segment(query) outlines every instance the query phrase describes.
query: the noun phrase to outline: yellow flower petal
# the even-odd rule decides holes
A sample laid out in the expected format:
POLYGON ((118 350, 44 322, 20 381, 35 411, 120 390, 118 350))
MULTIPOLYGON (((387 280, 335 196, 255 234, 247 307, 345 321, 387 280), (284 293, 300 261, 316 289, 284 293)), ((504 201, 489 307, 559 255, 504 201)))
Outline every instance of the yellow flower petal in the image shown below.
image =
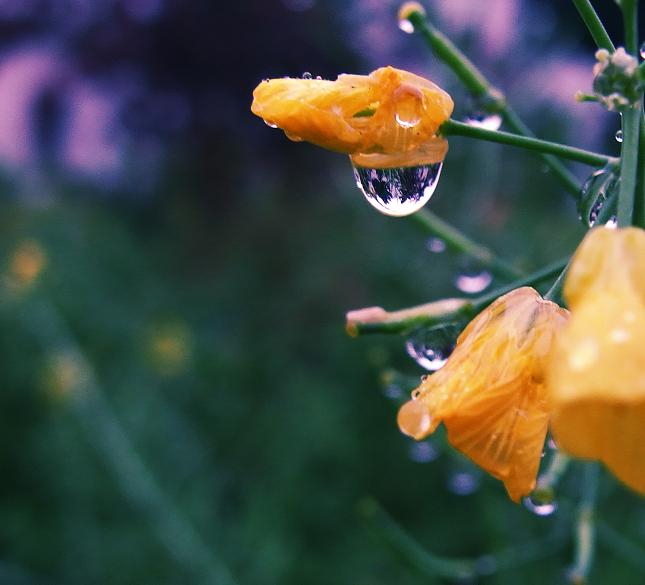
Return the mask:
POLYGON ((368 76, 340 74, 336 80, 282 78, 263 81, 255 88, 252 112, 261 117, 269 124, 282 128, 290 139, 297 141, 304 140, 328 149, 352 155, 355 164, 372 168, 400 167, 403 161, 408 166, 441 162, 447 152, 447 141, 436 136, 439 126, 451 115, 454 103, 447 93, 430 81, 414 74, 388 66, 376 70, 368 76))
POLYGON ((552 302, 543 300, 533 288, 523 287, 501 297, 476 317, 460 335, 454 351, 443 368, 425 379, 399 413, 398 421, 401 431, 419 440, 432 433, 442 421, 445 425, 450 443, 495 477, 503 481, 511 499, 518 502, 520 497, 531 492, 534 487, 548 424, 548 403, 544 380, 544 368, 556 335, 566 322, 567 312, 552 302))
POLYGON ((564 289, 565 296, 572 310, 572 318, 557 343, 548 378, 554 412, 552 424, 553 433, 561 448, 575 456, 603 461, 617 477, 633 489, 645 495, 645 231, 638 228, 615 229, 597 228, 588 233, 574 256, 564 289))

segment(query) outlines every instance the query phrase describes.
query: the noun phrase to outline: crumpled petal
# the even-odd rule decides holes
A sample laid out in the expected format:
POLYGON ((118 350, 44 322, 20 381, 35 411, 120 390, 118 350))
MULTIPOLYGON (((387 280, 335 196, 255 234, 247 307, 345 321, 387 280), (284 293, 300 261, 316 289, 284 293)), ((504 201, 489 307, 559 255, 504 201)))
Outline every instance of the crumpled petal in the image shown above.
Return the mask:
POLYGON ((399 412, 398 421, 401 431, 419 440, 433 432, 442 421, 445 425, 449 442, 493 476, 503 481, 511 499, 517 501, 534 488, 549 419, 548 398, 544 382, 544 369, 556 336, 566 323, 568 312, 555 304, 545 300, 532 288, 522 287, 502 296, 476 317, 461 334, 454 350, 444 367, 424 380, 408 403, 404 404, 399 412))
POLYGON ((558 340, 548 377, 553 409, 552 430, 558 445, 573 456, 602 461, 617 477, 634 490, 645 495, 645 231, 639 228, 608 229, 603 227, 591 230, 580 245, 573 259, 563 292, 572 311, 571 320, 558 340))
POLYGON ((306 141, 328 149, 352 155, 353 164, 375 168, 401 166, 401 160, 409 166, 442 162, 447 151, 447 140, 436 136, 439 126, 449 118, 454 106, 450 95, 430 81, 414 74, 388 66, 376 70, 367 76, 342 74, 335 80, 286 78, 265 80, 256 87, 251 108, 253 113, 263 118, 267 123, 281 128, 291 140, 306 141))

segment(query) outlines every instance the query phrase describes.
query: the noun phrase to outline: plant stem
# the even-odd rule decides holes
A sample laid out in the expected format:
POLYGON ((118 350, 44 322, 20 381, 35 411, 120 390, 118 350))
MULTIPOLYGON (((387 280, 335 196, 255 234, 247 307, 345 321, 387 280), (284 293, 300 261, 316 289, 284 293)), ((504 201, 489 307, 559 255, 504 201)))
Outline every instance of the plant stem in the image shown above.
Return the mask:
POLYGON ((485 246, 474 241, 456 228, 427 209, 423 209, 409 217, 413 221, 431 235, 438 237, 445 241, 447 248, 453 251, 462 253, 474 259, 483 266, 489 269, 498 276, 505 279, 514 279, 520 277, 521 273, 508 263, 497 257, 495 253, 485 246))
POLYGON ((625 34, 625 43, 627 52, 635 56, 638 56, 638 21, 637 17, 638 7, 638 0, 622 0, 618 3, 621 8, 623 15, 625 34))
POLYGON ((567 264, 557 278, 553 284, 549 289, 544 295, 544 299, 553 301, 557 303, 561 303, 562 291, 566 275, 569 267, 569 265, 567 264))
POLYGON ((623 142, 621 148, 621 165, 620 174, 621 178, 617 211, 617 222, 619 227, 625 227, 632 224, 638 166, 638 153, 639 133, 641 117, 641 109, 632 107, 622 114, 622 122, 623 142))
POLYGON ((572 0, 575 6, 588 29, 594 41, 599 48, 603 48, 611 52, 615 51, 615 47, 603 24, 589 0, 572 0))
POLYGON ((642 105, 641 107, 641 126, 639 134, 639 142, 638 163, 639 173, 637 178, 636 191, 636 196, 634 212, 634 224, 645 229, 645 119, 642 105))
POLYGON ((445 136, 453 135, 470 137, 493 142, 515 146, 539 152, 551 154, 596 167, 605 166, 609 163, 618 165, 618 159, 597 153, 557 143, 511 133, 485 129, 450 119, 441 125, 439 132, 445 136))
MULTIPOLYGON (((495 88, 468 58, 418 10, 409 14, 407 18, 414 28, 422 37, 436 56, 449 66, 468 90, 476 97, 487 103, 488 111, 501 113, 505 121, 514 132, 527 136, 534 136, 530 130, 507 103, 502 92, 495 88)), ((580 186, 574 175, 561 164, 559 160, 550 155, 541 153, 542 158, 569 193, 577 197, 580 190, 580 186)))
POLYGON ((461 321, 470 319, 493 302, 500 296, 522 286, 532 286, 549 279, 559 274, 567 264, 568 259, 555 262, 531 274, 498 288, 491 292, 473 299, 447 299, 398 311, 389 312, 379 307, 374 307, 352 311, 347 314, 346 329, 351 336, 374 333, 394 333, 405 334, 419 327, 427 327, 441 323, 452 321, 461 321))
POLYGON ((566 471, 571 461, 570 457, 558 450, 553 456, 545 472, 538 477, 537 483, 534 492, 541 493, 549 493, 552 495, 555 490, 555 488, 566 471))
POLYGON ((599 467, 597 463, 586 463, 583 481, 583 492, 581 501, 579 505, 574 537, 575 547, 575 555, 574 564, 570 576, 571 582, 582 584, 587 582, 587 578, 592 566, 595 548, 595 538, 594 511, 598 485, 599 467))

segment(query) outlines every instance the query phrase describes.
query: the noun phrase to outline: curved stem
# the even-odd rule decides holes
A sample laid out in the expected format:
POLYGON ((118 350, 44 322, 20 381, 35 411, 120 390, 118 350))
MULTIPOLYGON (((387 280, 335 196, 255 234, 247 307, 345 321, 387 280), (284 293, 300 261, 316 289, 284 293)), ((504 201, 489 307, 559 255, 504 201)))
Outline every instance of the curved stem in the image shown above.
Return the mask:
MULTIPOLYGON (((501 113, 505 121, 513 131, 526 136, 534 136, 530 130, 506 102, 503 93, 494 87, 469 59, 419 11, 414 11, 407 16, 408 20, 422 37, 436 56, 449 66, 468 90, 476 97, 487 103, 489 111, 501 113)), ((541 153, 541 157, 552 170, 554 174, 570 194, 577 198, 580 191, 580 186, 575 176, 562 165, 559 160, 548 154, 541 153)))
POLYGON ((594 512, 598 486, 599 468, 598 463, 586 463, 583 481, 583 492, 581 501, 578 509, 578 513, 574 536, 575 548, 575 555, 574 564, 570 576, 572 583, 585 583, 592 566, 595 549, 595 533, 594 512))
POLYGON ((567 264, 557 278, 553 284, 549 289, 544 295, 544 299, 553 301, 557 303, 561 304, 562 296, 562 292, 566 275, 570 264, 567 264))
POLYGON ((626 50, 633 55, 638 55, 638 21, 637 17, 638 7, 638 0, 621 0, 619 4, 621 8, 623 15, 625 34, 625 40, 626 50))
POLYGON ((568 258, 553 263, 527 276, 473 299, 446 299, 402 310, 390 312, 386 311, 380 307, 373 307, 347 312, 346 329, 351 336, 374 333, 394 333, 405 334, 419 327, 426 327, 450 321, 469 320, 493 302, 500 296, 522 286, 532 286, 549 279, 560 273, 567 264, 568 258))
POLYGON ((621 148, 621 166, 620 173, 621 177, 617 213, 617 223, 621 228, 632 224, 638 166, 638 152, 639 132, 641 117, 641 108, 631 108, 622 114, 623 121, 622 125, 623 141, 621 148))
POLYGON ((609 164, 618 164, 618 159, 605 155, 573 147, 526 136, 476 127, 468 124, 449 119, 441 125, 439 132, 445 136, 453 135, 470 137, 487 141, 510 145, 543 153, 551 154, 596 167, 605 166, 609 164))
POLYGON ((560 480, 567 470, 571 461, 570 457, 558 450, 553 456, 545 472, 539 476, 533 493, 539 495, 549 495, 552 499, 556 487, 560 480))
POLYGON ((474 241, 456 228, 427 209, 423 209, 411 216, 410 220, 415 222, 429 234, 440 238, 445 241, 446 245, 450 250, 462 253, 474 259, 483 266, 489 269, 496 275, 505 279, 512 279, 520 277, 521 273, 505 261, 497 257, 494 252, 485 246, 474 241))
POLYGON ((615 47, 603 24, 589 0, 572 0, 581 17, 595 42, 599 48, 603 48, 611 52, 615 51, 615 47))

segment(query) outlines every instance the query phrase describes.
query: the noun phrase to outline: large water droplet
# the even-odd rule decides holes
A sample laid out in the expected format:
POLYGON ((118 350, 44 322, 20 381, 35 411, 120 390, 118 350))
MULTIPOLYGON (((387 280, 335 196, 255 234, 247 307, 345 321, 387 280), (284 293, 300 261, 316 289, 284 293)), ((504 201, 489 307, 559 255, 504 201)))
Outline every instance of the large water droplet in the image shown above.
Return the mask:
POLYGON ((309 80, 313 78, 312 74, 309 72, 304 72, 302 76, 303 79, 309 80))
POLYGON ((501 127, 502 121, 502 116, 498 113, 490 113, 482 111, 475 111, 468 115, 464 120, 465 123, 471 126, 488 130, 497 130, 501 127))
POLYGON ((618 143, 622 143, 623 141, 623 131, 620 129, 616 131, 615 135, 615 139, 618 143))
MULTIPOLYGON (((609 197, 619 189, 620 180, 619 176, 614 167, 608 166, 594 172, 585 182, 582 188, 578 201, 578 210, 580 218, 584 225, 588 227, 594 226, 609 197)), ((611 212, 611 209, 605 210, 611 212)))
POLYGON ((406 340, 405 347, 408 354, 423 368, 430 371, 435 371, 441 368, 446 362, 453 350, 455 345, 455 341, 459 333, 459 328, 454 325, 439 325, 434 327, 419 329, 413 332, 411 336, 406 340))
POLYGON ((455 280, 455 286, 461 291, 465 293, 475 294, 481 292, 487 288, 492 281, 492 276, 490 272, 483 270, 478 271, 469 272, 464 272, 458 275, 455 280))
POLYGON ((557 502, 553 499, 549 501, 547 500, 535 498, 534 496, 528 496, 523 499, 523 503, 526 508, 534 514, 540 516, 548 516, 554 513, 557 509, 557 502))
POLYGON ((380 212, 386 215, 399 217, 409 215, 417 211, 426 204, 434 192, 437 186, 442 167, 442 162, 436 164, 408 167, 374 169, 354 166, 354 173, 357 185, 369 203, 380 212))
POLYGON ((466 471, 459 471, 454 473, 449 477, 448 484, 448 489, 453 493, 457 495, 464 496, 470 495, 476 492, 480 484, 480 478, 473 473, 466 471))

